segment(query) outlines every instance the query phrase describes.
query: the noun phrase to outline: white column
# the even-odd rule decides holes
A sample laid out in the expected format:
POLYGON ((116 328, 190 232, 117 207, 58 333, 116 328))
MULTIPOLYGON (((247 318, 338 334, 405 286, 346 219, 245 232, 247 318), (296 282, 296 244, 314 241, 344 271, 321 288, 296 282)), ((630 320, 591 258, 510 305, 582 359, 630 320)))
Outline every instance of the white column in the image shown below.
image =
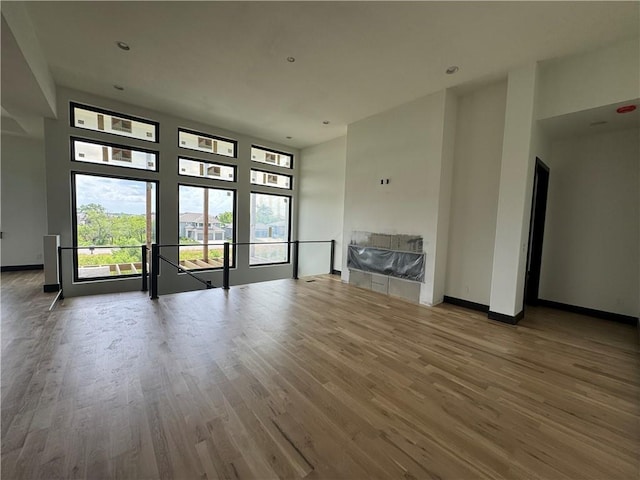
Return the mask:
POLYGON ((532 64, 509 73, 507 95, 496 229, 493 263, 490 302, 490 312, 510 317, 514 320, 523 311, 523 295, 531 202, 531 197, 535 154, 532 150, 533 139, 537 64, 532 64))
POLYGON ((57 252, 60 245, 60 235, 45 235, 43 238, 44 266, 45 281, 44 284, 44 291, 47 292, 57 291, 59 289, 58 268, 58 259, 57 252))
POLYGON ((446 90, 443 118, 442 147, 441 151, 440 176, 436 225, 436 242, 434 252, 434 279, 432 288, 430 304, 435 305, 443 302, 446 282, 447 257, 451 202, 456 125, 457 103, 457 98, 451 90, 446 90))

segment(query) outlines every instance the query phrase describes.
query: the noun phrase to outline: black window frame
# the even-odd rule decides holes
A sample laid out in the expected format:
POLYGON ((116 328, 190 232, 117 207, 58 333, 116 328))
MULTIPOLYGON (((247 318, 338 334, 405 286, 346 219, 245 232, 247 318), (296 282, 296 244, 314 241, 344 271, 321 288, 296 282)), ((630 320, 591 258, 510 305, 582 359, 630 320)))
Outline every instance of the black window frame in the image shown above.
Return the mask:
MULTIPOLYGON (((293 195, 280 195, 275 193, 251 190, 250 195, 256 194, 259 195, 265 195, 288 198, 288 224, 286 246, 287 257, 286 261, 255 264, 251 265, 251 256, 249 256, 249 268, 279 265, 291 264, 291 246, 292 224, 292 211, 293 195)), ((249 226, 251 229, 251 218, 249 218, 249 226)), ((249 232, 249 236, 251 239, 251 232, 249 232)))
POLYGON ((153 143, 160 143, 160 122, 146 118, 134 116, 129 114, 125 114, 104 108, 92 106, 80 103, 74 101, 70 101, 70 126, 74 128, 111 135, 113 135, 119 138, 125 138, 153 143), (75 125, 75 109, 76 107, 100 114, 108 115, 139 122, 153 125, 155 130, 155 139, 153 140, 124 135, 119 135, 116 133, 100 130, 93 129, 75 125))
POLYGON ((270 165, 276 168, 279 168, 287 170, 293 170, 294 168, 295 155, 293 153, 281 151, 270 148, 265 147, 260 145, 252 144, 250 148, 255 148, 266 152, 273 153, 280 155, 285 155, 291 158, 289 167, 272 164, 267 162, 263 162, 250 158, 251 162, 263 165, 270 165))
MULTIPOLYGON (((211 181, 220 181, 225 183, 236 184, 238 183, 238 166, 234 164, 231 164, 211 159, 204 159, 186 156, 182 155, 177 155, 177 172, 179 177, 196 178, 211 181), (212 165, 222 166, 226 167, 230 167, 234 169, 234 180, 225 180, 203 176, 198 176, 185 174, 180 172, 180 159, 205 163, 212 165)), ((231 158, 230 156, 225 158, 231 158)))
POLYGON ((177 135, 178 143, 177 147, 185 150, 194 151, 210 155, 214 155, 220 157, 238 159, 238 140, 228 138, 211 134, 201 132, 187 128, 182 127, 178 127, 178 137, 177 135), (185 146, 180 145, 180 132, 182 132, 198 136, 203 137, 209 138, 213 140, 218 140, 231 143, 233 144, 233 156, 218 154, 220 153, 209 152, 185 146))
POLYGON ((71 161, 74 162, 87 165, 100 165, 131 170, 147 172, 152 172, 159 173, 160 152, 156 150, 141 148, 135 146, 118 144, 117 143, 107 142, 82 137, 70 136, 70 145, 71 161), (135 167, 128 167, 121 165, 117 165, 106 163, 88 162, 75 159, 75 142, 76 141, 114 148, 120 148, 128 150, 141 152, 155 155, 155 169, 143 169, 135 167))
MULTIPOLYGON (((254 168, 250 168, 250 175, 252 171, 269 174, 288 177, 290 181, 289 183, 289 187, 283 187, 272 185, 255 183, 249 178, 250 185, 254 185, 259 187, 263 187, 272 188, 282 191, 293 191, 293 175, 286 175, 286 174, 273 171, 266 170, 254 168)), ((260 161, 255 163, 261 163, 260 161)))
MULTIPOLYGON (((177 204, 178 216, 177 220, 178 230, 178 243, 179 245, 180 211, 180 186, 211 189, 225 191, 233 191, 233 217, 234 221, 233 226, 233 242, 228 242, 233 246, 229 265, 230 269, 236 269, 237 248, 233 244, 237 242, 237 234, 238 230, 237 217, 237 212, 238 192, 237 188, 222 188, 214 186, 210 186, 199 184, 177 182, 177 204)), ((219 271, 223 269, 223 267, 201 267, 203 268, 192 269, 188 269, 189 272, 196 272, 219 271)), ((178 248, 178 265, 180 261, 180 245, 178 248)), ((189 178, 206 178, 204 177, 195 177, 185 176, 189 178)), ((190 245, 181 245, 185 247, 190 245)))
MULTIPOLYGON (((74 248, 73 261, 73 279, 74 283, 79 283, 110 280, 117 280, 135 278, 139 278, 143 274, 129 274, 113 276, 112 275, 99 277, 81 278, 79 277, 78 242, 77 207, 76 180, 77 175, 93 176, 104 178, 111 178, 123 180, 138 181, 148 183, 150 182, 155 184, 155 202, 156 206, 155 219, 155 243, 159 244, 160 220, 159 210, 160 194, 160 185, 158 180, 146 179, 138 177, 132 177, 120 175, 113 175, 75 170, 71 170, 71 190, 72 222, 72 244, 74 248)), ((151 262, 150 252, 148 252, 148 261, 151 262)))

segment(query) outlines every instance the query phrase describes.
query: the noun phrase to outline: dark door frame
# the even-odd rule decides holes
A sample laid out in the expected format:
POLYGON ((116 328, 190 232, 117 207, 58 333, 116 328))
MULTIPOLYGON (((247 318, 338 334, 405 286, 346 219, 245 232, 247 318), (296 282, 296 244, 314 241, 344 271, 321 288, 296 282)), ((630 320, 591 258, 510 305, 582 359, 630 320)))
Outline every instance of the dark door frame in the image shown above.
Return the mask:
POLYGON ((550 170, 546 164, 536 157, 534 180, 529 233, 529 239, 526 269, 524 297, 523 305, 537 305, 539 297, 539 289, 544 233, 550 170))

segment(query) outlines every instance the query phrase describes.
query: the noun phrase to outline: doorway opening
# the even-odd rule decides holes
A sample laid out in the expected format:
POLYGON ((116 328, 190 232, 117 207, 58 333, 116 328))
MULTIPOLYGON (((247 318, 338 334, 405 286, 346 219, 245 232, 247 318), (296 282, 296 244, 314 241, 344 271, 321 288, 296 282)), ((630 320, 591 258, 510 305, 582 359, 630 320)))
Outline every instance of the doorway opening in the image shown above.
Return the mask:
POLYGON ((525 281, 524 305, 537 305, 539 297, 539 288, 546 212, 549 181, 549 167, 536 157, 531 215, 529 234, 529 242, 527 260, 527 267, 525 281))

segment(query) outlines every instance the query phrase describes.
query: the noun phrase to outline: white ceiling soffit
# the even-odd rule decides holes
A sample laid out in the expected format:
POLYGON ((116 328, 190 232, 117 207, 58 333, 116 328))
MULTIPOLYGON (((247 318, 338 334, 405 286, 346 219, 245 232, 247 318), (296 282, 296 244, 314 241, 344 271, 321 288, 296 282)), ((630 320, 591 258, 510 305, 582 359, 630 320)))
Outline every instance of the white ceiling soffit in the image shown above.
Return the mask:
POLYGON ((623 130, 634 128, 640 128, 640 97, 632 100, 558 116, 540 120, 540 124, 551 140, 556 140, 578 136, 592 135, 607 132, 623 130), (617 108, 635 104, 636 110, 626 113, 617 113, 617 108))
POLYGON ((3 114, 0 120, 0 129, 3 134, 23 136, 27 136, 28 133, 16 120, 9 116, 3 114))
POLYGON ((13 2, 2 2, 1 27, 1 101, 3 109, 11 115, 17 114, 27 116, 51 117, 55 116, 55 86, 37 39, 32 30, 33 28, 27 13, 23 5, 13 2))
POLYGON ((1 129, 3 134, 37 137, 44 138, 44 126, 43 117, 51 117, 55 115, 55 85, 34 32, 29 16, 23 4, 12 2, 2 2, 1 29, 1 97, 2 110, 1 129))
POLYGON ((482 78, 496 77, 523 63, 571 54, 638 35, 638 2, 28 2, 28 7, 55 80, 59 84, 298 147, 309 146, 345 134, 347 124, 438 90, 482 78), (445 75, 445 69, 452 64, 461 67, 456 75, 445 75), (127 42, 132 48, 127 53, 116 47, 115 41, 127 42), (125 91, 115 91, 113 84, 124 86, 125 91))

